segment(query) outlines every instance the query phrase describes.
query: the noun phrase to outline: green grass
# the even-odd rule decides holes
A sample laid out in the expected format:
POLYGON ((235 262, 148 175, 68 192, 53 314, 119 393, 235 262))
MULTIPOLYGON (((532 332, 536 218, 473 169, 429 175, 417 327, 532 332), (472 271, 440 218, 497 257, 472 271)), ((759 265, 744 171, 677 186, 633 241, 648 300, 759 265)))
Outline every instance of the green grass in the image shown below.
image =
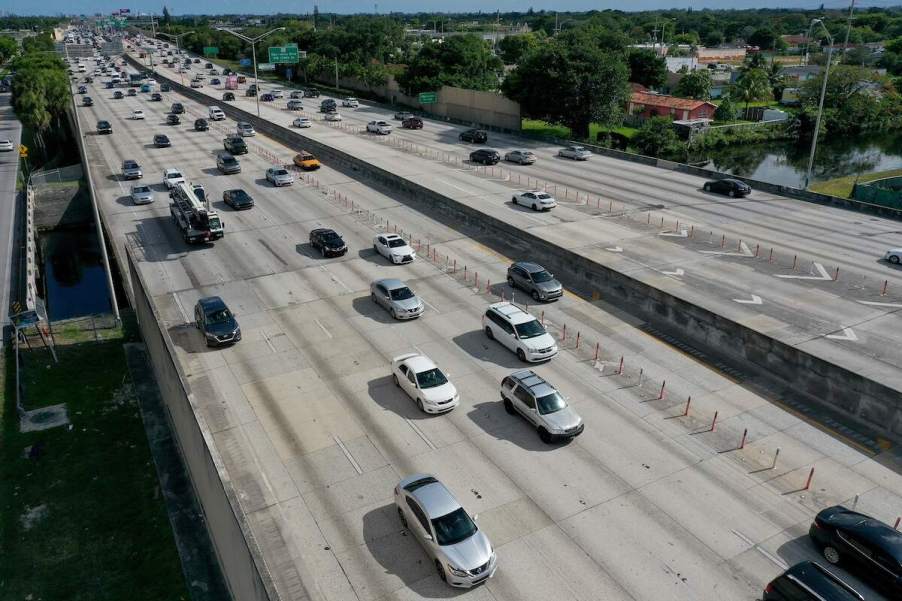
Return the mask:
POLYGON ((810 189, 812 191, 839 197, 844 198, 850 198, 856 181, 863 183, 887 177, 893 177, 902 176, 902 169, 895 169, 886 171, 864 174, 860 176, 852 175, 815 183, 811 184, 810 189))
MULTIPOLYGON (((566 139, 571 137, 569 128, 562 126, 549 124, 543 121, 527 119, 522 119, 521 130, 528 134, 566 139)), ((622 126, 609 130, 622 135, 628 139, 632 139, 639 130, 631 127, 622 126)), ((608 129, 594 123, 590 125, 590 141, 595 143, 599 132, 608 131, 608 129)))
POLYGON ((72 429, 61 427, 39 432, 19 433, 15 404, 14 353, 6 351, 0 377, 4 386, 0 390, 0 553, 0 581, 5 599, 65 599, 74 601, 135 599, 169 601, 189 599, 168 519, 163 504, 136 399, 131 392, 122 345, 123 337, 100 343, 81 343, 57 346, 60 364, 54 364, 47 350, 24 351, 26 361, 22 376, 27 389, 27 409, 66 402, 72 429), (39 444, 41 451, 35 458, 24 457, 26 447, 39 444), (22 519, 41 506, 43 512, 28 525, 22 519))

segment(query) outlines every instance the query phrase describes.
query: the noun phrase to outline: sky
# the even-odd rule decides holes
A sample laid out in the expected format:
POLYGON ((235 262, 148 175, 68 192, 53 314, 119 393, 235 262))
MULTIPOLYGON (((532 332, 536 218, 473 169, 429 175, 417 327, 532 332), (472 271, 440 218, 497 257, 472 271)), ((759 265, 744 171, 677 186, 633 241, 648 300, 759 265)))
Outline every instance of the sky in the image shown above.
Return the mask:
MULTIPOLYGON (((633 0, 627 3, 620 0, 467 0, 458 0, 453 3, 439 0, 256 0, 250 4, 245 0, 142 0, 135 2, 128 0, 43 0, 37 4, 32 0, 3 0, 0 11, 23 15, 39 14, 44 15, 68 14, 75 10, 83 14, 106 13, 122 8, 128 8, 133 12, 151 12, 159 14, 165 3, 173 15, 188 14, 235 14, 248 12, 250 7, 255 14, 279 13, 310 13, 316 1, 321 12, 355 13, 390 12, 465 12, 482 10, 486 12, 524 10, 531 7, 536 10, 582 11, 595 9, 646 10, 673 8, 684 9, 723 8, 816 8, 822 4, 828 8, 840 8, 849 6, 849 0, 633 0)), ((859 0, 856 6, 902 6, 902 0, 859 0)))

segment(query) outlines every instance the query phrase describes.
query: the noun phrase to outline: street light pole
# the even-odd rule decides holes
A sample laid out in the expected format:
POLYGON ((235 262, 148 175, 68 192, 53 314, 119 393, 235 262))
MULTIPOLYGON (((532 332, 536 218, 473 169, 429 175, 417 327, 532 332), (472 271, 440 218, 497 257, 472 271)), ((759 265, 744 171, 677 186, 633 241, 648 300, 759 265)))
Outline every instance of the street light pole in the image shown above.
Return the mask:
POLYGON ((257 112, 258 117, 260 117, 260 110, 259 99, 260 93, 258 80, 256 54, 255 51, 255 44, 271 34, 276 32, 285 30, 285 27, 280 27, 269 31, 254 38, 250 38, 232 30, 225 28, 216 28, 219 30, 231 34, 252 45, 252 57, 254 69, 254 82, 256 93, 255 93, 257 112))
MULTIPOLYGON (((167 38, 174 39, 177 47, 177 55, 180 55, 180 39, 184 36, 194 33, 194 31, 187 31, 177 35, 160 32, 160 36, 166 36, 167 38)), ((179 73, 180 77, 181 85, 184 86, 184 75, 182 72, 182 66, 183 65, 179 64, 179 73)))
MULTIPOLYGON (((830 66, 832 59, 833 39, 826 27, 821 19, 814 19, 811 25, 820 24, 826 34, 828 42, 828 49, 819 102, 818 111, 815 124, 805 181, 805 189, 807 190, 811 181, 813 166, 816 152, 818 136, 821 122, 830 66)), ((811 31, 811 26, 808 30, 811 31)))

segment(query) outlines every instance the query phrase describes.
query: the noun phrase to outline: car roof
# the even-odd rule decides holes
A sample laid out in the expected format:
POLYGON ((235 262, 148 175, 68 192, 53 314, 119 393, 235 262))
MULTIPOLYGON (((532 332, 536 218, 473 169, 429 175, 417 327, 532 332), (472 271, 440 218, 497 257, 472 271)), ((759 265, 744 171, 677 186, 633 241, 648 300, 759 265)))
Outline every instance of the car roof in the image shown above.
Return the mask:
POLYGON ((530 314, 522 310, 509 302, 499 302, 490 305, 489 308, 506 317, 513 325, 534 321, 536 318, 530 314))
MULTIPOLYGON (((461 508, 460 504, 443 484, 433 477, 432 481, 417 487, 411 491, 405 488, 411 496, 415 499, 426 514, 427 518, 432 519, 441 517, 461 508)), ((421 475, 410 480, 409 484, 421 479, 429 478, 429 476, 421 475)))
POLYGON ((403 241, 403 238, 397 234, 383 234, 383 237, 387 240, 402 239, 403 241))
POLYGON ((536 273, 540 272, 545 271, 545 268, 538 264, 530 262, 524 261, 518 261, 513 264, 513 266, 521 268, 530 273, 536 273))
POLYGON ((204 310, 210 310, 214 309, 227 308, 223 300, 218 296, 212 296, 199 299, 198 302, 204 310))
POLYGON ((437 366, 433 361, 424 355, 412 355, 403 360, 403 361, 407 366, 415 372, 418 373, 436 368, 437 366))
POLYGON ((786 570, 783 576, 802 584, 807 588, 824 599, 840 601, 862 601, 863 597, 854 589, 826 568, 814 562, 808 561, 802 561, 786 570))
POLYGON ((512 373, 511 377, 517 380, 523 386, 529 388, 535 396, 540 397, 556 392, 556 389, 552 386, 540 376, 531 370, 527 369, 512 373))
POLYGON ((333 229, 329 228, 317 228, 313 230, 312 229, 311 234, 316 234, 335 233, 337 234, 333 229))
POLYGON ((405 283, 399 279, 395 278, 386 278, 374 281, 374 284, 383 286, 388 290, 392 290, 407 287, 405 283))

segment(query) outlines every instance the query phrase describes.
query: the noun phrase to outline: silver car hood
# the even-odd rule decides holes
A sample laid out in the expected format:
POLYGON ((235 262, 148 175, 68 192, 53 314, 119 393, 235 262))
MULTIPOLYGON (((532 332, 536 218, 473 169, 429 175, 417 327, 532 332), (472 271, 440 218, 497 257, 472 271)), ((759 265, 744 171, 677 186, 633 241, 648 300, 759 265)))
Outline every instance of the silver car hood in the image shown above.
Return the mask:
POLYGON ((537 283, 533 282, 537 289, 546 292, 553 292, 561 289, 561 284, 556 280, 552 280, 547 282, 537 283))
POLYGON ((393 307, 404 310, 409 310, 418 308, 422 306, 420 299, 414 296, 410 298, 402 300, 394 300, 390 301, 393 307))
POLYGON ((540 417, 553 428, 562 430, 566 430, 577 426, 582 422, 581 417, 570 407, 568 406, 561 410, 550 414, 545 414, 540 417))
POLYGON ((440 547, 448 560, 455 568, 459 569, 470 570, 478 567, 488 562, 492 553, 491 545, 488 539, 480 529, 473 536, 454 545, 440 547))

